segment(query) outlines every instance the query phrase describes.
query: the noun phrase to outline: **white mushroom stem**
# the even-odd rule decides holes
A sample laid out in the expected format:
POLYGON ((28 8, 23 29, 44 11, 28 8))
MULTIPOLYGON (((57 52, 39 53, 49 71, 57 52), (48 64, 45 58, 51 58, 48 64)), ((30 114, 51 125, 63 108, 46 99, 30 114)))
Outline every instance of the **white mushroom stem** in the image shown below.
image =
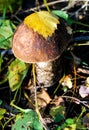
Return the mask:
POLYGON ((36 73, 37 83, 39 86, 48 87, 49 87, 53 85, 59 80, 62 73, 62 68, 60 62, 60 58, 57 59, 53 61, 47 62, 39 62, 35 64, 36 73))

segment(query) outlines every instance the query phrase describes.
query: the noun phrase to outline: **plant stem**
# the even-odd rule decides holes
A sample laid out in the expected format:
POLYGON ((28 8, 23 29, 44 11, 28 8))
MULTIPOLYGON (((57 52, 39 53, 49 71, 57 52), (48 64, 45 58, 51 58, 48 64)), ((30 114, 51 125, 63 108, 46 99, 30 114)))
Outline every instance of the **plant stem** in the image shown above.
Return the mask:
POLYGON ((76 121, 77 122, 78 122, 80 118, 81 118, 84 113, 85 111, 86 113, 86 111, 85 107, 82 107, 82 111, 76 121))
POLYGON ((36 81, 35 69, 35 65, 33 64, 32 63, 32 68, 33 78, 33 82, 35 93, 35 107, 36 111, 38 114, 39 115, 38 105, 37 100, 37 94, 36 81))
POLYGON ((4 130, 5 126, 13 119, 16 117, 14 116, 10 118, 9 119, 7 122, 5 122, 3 126, 3 130, 4 130))
POLYGON ((12 106, 22 112, 25 112, 25 110, 21 108, 14 104, 15 100, 12 100, 10 104, 12 106))
POLYGON ((39 111, 39 109, 37 99, 37 94, 36 81, 35 69, 35 65, 33 63, 32 65, 32 69, 33 77, 33 81, 35 92, 35 108, 39 118, 43 125, 44 129, 45 130, 49 130, 49 129, 46 125, 39 111))
POLYGON ((50 11, 49 7, 47 1, 47 0, 43 0, 44 4, 46 7, 48 11, 49 13, 50 11))

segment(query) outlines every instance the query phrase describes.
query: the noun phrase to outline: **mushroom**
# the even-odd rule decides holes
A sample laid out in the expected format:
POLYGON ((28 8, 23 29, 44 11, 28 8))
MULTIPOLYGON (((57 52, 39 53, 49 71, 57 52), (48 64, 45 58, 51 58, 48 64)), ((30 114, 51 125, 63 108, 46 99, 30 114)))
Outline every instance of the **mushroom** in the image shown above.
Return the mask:
MULTIPOLYGON (((67 27, 62 19, 60 17, 59 21, 61 22, 56 23, 57 27, 57 29, 56 27, 51 35, 47 35, 47 37, 45 37, 41 34, 40 34, 38 30, 35 30, 35 27, 29 27, 28 24, 26 24, 25 20, 20 24, 14 34, 12 42, 12 50, 15 56, 16 57, 22 61, 26 62, 27 63, 34 63, 35 66, 36 76, 37 85, 45 87, 49 87, 56 83, 60 78, 62 71, 60 61, 60 57, 68 45, 68 42, 69 44, 71 38, 71 34, 68 32, 67 27)), ((51 15, 49 12, 45 11, 43 11, 44 12, 48 13, 51 15)), ((35 24, 36 27, 38 27, 38 24, 35 24)), ((40 30, 43 32, 44 34, 44 30, 40 30)), ((39 12, 37 12, 38 14, 42 11, 39 12)), ((52 17, 54 17, 53 14, 52 17)), ((31 18, 28 16, 27 16, 27 17, 31 18)), ((35 17, 34 20, 36 19, 35 17)), ((34 22, 36 22, 35 20, 34 22)), ((55 18, 56 20, 56 17, 55 18)), ((44 19, 45 21, 45 18, 44 19)))

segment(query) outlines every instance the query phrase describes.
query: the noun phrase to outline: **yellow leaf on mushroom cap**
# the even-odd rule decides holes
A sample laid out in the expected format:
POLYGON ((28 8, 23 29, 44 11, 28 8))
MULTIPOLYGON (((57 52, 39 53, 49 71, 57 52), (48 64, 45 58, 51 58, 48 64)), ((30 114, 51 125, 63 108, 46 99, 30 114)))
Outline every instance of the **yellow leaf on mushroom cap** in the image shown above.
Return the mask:
POLYGON ((47 38, 48 36, 52 36, 52 35, 57 28, 57 24, 59 24, 60 23, 57 17, 56 17, 47 11, 39 11, 41 12, 36 12, 28 16, 24 19, 24 24, 25 24, 30 28, 31 28, 36 32, 37 32, 43 36, 43 37, 47 38))

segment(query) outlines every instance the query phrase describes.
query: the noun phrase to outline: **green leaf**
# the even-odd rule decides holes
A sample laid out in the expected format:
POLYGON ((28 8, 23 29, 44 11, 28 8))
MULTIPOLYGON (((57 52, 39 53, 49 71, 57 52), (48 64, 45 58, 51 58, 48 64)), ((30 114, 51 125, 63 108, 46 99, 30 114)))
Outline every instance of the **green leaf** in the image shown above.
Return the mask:
POLYGON ((0 71, 1 73, 1 68, 3 60, 2 57, 1 53, 0 56, 0 71))
POLYGON ((3 102, 0 98, 0 106, 3 102))
POLYGON ((65 108, 64 106, 59 106, 51 108, 50 113, 51 116, 54 117, 59 114, 61 114, 64 118, 65 108))
POLYGON ((43 130, 43 128, 41 122, 40 123, 37 113, 36 115, 36 111, 35 113, 34 111, 30 109, 28 113, 21 113, 16 116, 15 124, 13 125, 12 130, 43 130))
POLYGON ((78 21, 74 20, 71 18, 70 17, 65 11, 58 10, 54 10, 53 12, 52 10, 52 13, 64 19, 69 25, 74 24, 83 25, 81 26, 89 27, 89 25, 78 21))
POLYGON ((76 126, 77 126, 73 119, 69 118, 65 120, 67 121, 64 122, 64 125, 63 123, 61 127, 64 129, 62 130, 71 130, 69 129, 74 130, 76 130, 76 126))
POLYGON ((71 124, 73 125, 69 125, 69 126, 64 128, 63 130, 76 130, 76 124, 71 124))
POLYGON ((70 118, 69 118, 67 120, 66 118, 65 124, 66 122, 69 126, 70 125, 74 124, 74 120, 70 118))
POLYGON ((3 117, 4 119, 4 114, 6 113, 6 109, 0 108, 0 119, 1 121, 3 117))
POLYGON ((61 126, 59 126, 55 129, 57 130, 61 130, 61 126))
POLYGON ((54 119, 55 122, 61 122, 64 118, 62 114, 57 114, 54 119))
POLYGON ((8 49, 11 48, 11 43, 13 32, 13 31, 15 28, 14 24, 9 20, 0 20, 1 25, 0 28, 0 48, 4 49, 8 49))
POLYGON ((15 59, 8 68, 8 76, 9 84, 12 92, 13 91, 14 91, 20 88, 21 85, 23 80, 25 77, 27 73, 28 68, 27 67, 25 63, 17 59, 15 59))
POLYGON ((6 7, 6 13, 10 12, 11 14, 13 10, 15 13, 15 9, 16 11, 22 3, 22 0, 0 0, 0 13, 1 15, 6 7))
POLYGON ((71 19, 68 14, 64 11, 59 10, 55 10, 53 11, 52 12, 52 13, 62 18, 66 21, 67 21, 68 25, 69 23, 70 25, 74 23, 74 20, 71 19))

